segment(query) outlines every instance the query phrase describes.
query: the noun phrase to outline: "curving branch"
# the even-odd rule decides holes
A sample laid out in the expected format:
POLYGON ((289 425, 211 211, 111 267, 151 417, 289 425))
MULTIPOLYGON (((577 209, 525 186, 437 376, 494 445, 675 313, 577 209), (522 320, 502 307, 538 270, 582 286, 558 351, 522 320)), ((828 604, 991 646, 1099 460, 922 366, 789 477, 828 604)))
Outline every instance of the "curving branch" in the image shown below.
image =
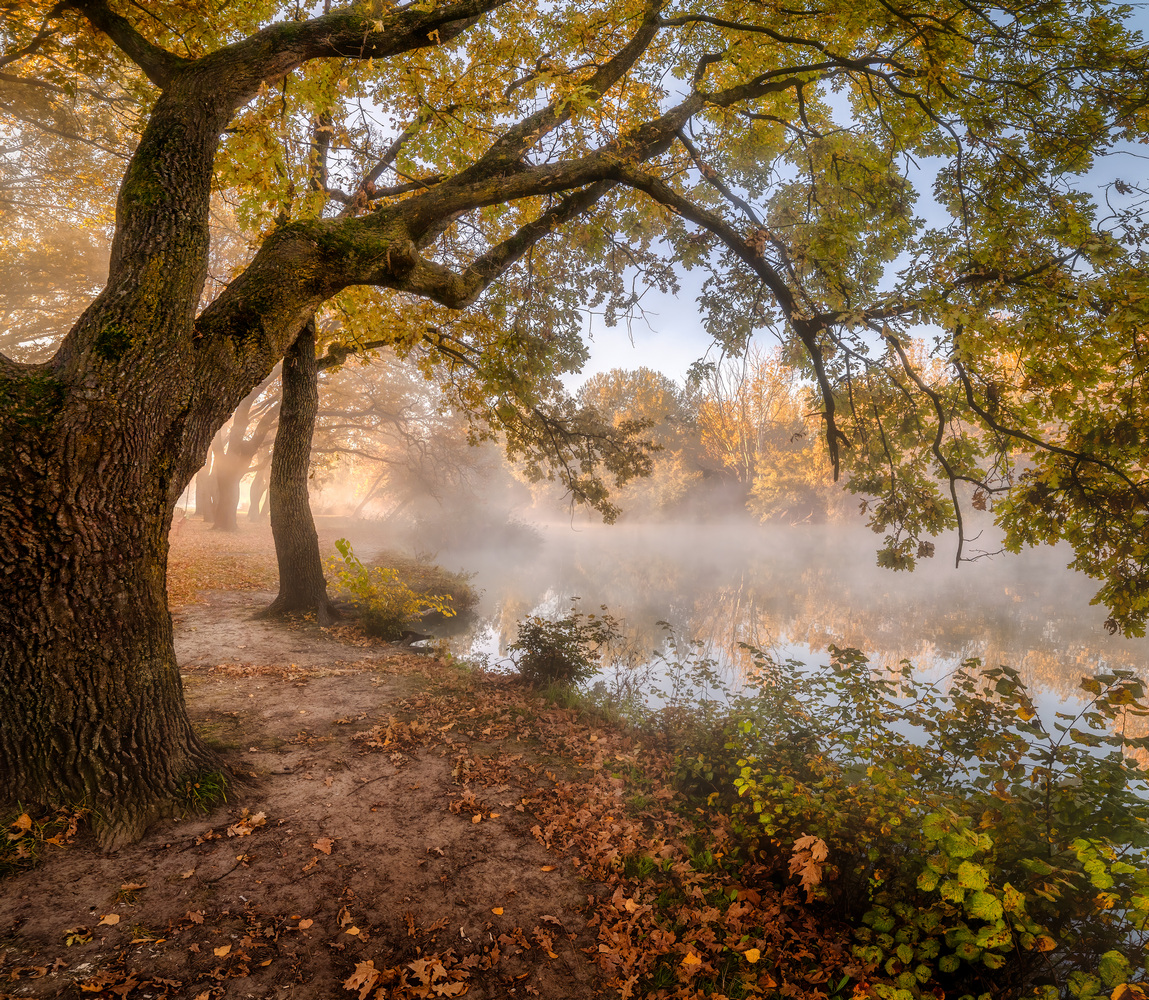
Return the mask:
POLYGON ((105 34, 142 70, 151 82, 161 89, 166 88, 178 72, 193 61, 176 55, 152 43, 136 30, 129 20, 113 11, 105 0, 66 0, 59 8, 76 10, 89 20, 92 25, 105 34))

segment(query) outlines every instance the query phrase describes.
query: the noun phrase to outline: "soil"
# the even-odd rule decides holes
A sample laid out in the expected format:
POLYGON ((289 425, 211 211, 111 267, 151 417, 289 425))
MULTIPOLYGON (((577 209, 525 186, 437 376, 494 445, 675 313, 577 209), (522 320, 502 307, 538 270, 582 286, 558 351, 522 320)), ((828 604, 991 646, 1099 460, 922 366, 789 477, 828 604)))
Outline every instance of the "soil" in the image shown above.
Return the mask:
MULTIPOLYGON (((597 993, 594 970, 580 950, 596 946, 584 913, 597 888, 581 880, 571 860, 544 848, 530 832, 534 821, 524 803, 544 770, 527 731, 507 714, 482 729, 455 727, 436 685, 460 671, 425 654, 361 639, 350 626, 322 629, 308 621, 286 625, 251 620, 275 594, 252 589, 206 593, 176 613, 177 647, 191 719, 234 774, 224 804, 156 825, 139 843, 104 856, 83 830, 67 844, 41 843, 41 863, 0 883, 0 997, 324 998, 381 996, 570 997, 597 993), (476 762, 494 776, 476 793, 467 782, 476 762)), ((209 795, 208 780, 191 797, 209 795)))

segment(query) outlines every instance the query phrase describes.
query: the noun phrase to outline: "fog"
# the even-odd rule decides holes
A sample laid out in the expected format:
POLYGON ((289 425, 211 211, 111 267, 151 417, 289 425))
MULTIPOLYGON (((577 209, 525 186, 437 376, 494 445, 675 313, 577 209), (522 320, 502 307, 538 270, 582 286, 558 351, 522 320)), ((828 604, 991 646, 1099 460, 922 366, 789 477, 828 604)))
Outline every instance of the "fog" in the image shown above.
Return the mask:
MULTIPOLYGON (((622 620, 639 662, 665 650, 667 622, 680 643, 698 639, 736 683, 748 660, 740 642, 807 662, 827 662, 829 644, 860 647, 877 663, 890 665, 906 657, 930 672, 973 657, 1018 668, 1031 686, 1070 699, 1083 674, 1110 668, 1133 669, 1144 677, 1149 667, 1149 641, 1107 634, 1104 608, 1090 605, 1095 583, 1067 569, 1068 548, 1046 548, 953 565, 954 539, 939 538, 936 558, 920 560, 916 571, 897 573, 877 567, 874 554, 880 539, 860 524, 764 525, 745 518, 712 523, 682 522, 596 525, 579 520, 526 522, 493 538, 488 531, 459 531, 453 543, 419 553, 450 569, 470 572, 483 595, 474 618, 438 629, 450 638, 454 653, 503 664, 518 621, 530 614, 561 617, 575 603, 586 613, 604 606, 622 620)), ((397 542, 365 521, 356 548, 367 556, 397 542)))

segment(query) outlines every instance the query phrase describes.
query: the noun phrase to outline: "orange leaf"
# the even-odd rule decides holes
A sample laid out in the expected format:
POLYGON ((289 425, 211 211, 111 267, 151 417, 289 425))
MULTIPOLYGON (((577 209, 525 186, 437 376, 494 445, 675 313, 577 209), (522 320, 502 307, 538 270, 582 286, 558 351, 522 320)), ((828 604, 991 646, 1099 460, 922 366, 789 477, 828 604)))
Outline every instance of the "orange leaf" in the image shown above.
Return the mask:
POLYGON ((360 989, 360 1000, 365 1000, 368 994, 380 977, 381 973, 374 965, 372 959, 357 963, 354 973, 344 981, 343 986, 347 990, 360 989))
POLYGON ((756 948, 751 948, 744 952, 743 954, 747 961, 753 964, 757 962, 761 956, 760 950, 756 948))
POLYGON ((230 953, 232 947, 230 943, 213 949, 215 956, 220 957, 224 957, 230 953))
POLYGON ((701 959, 696 956, 692 953, 688 952, 685 956, 680 964, 689 967, 701 965, 701 959))
POLYGON ((314 921, 311 919, 304 919, 299 921, 298 925, 298 929, 305 930, 309 928, 313 925, 314 921))
POLYGON ((101 916, 101 918, 97 925, 97 926, 108 925, 115 925, 119 923, 121 918, 119 914, 107 914, 101 916))
POLYGON ((504 908, 500 907, 495 907, 490 911, 496 915, 502 915, 504 912, 504 908))

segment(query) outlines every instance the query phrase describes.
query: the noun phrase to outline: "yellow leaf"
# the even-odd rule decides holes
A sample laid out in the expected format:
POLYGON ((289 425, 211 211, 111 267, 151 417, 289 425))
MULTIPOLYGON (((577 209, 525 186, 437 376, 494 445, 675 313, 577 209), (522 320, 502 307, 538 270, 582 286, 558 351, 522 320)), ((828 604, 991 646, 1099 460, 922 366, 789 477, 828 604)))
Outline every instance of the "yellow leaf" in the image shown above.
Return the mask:
POLYGON ((232 945, 229 943, 213 949, 215 956, 220 957, 224 957, 230 953, 232 945))
POLYGON ((502 915, 504 912, 504 908, 500 907, 495 907, 490 911, 496 915, 502 915))
POLYGON ((102 915, 100 920, 97 926, 108 925, 117 925, 120 921, 120 915, 116 914, 108 914, 106 915, 102 915))
POLYGON ((753 964, 759 960, 761 954, 759 949, 755 948, 751 948, 743 953, 747 961, 753 964))

